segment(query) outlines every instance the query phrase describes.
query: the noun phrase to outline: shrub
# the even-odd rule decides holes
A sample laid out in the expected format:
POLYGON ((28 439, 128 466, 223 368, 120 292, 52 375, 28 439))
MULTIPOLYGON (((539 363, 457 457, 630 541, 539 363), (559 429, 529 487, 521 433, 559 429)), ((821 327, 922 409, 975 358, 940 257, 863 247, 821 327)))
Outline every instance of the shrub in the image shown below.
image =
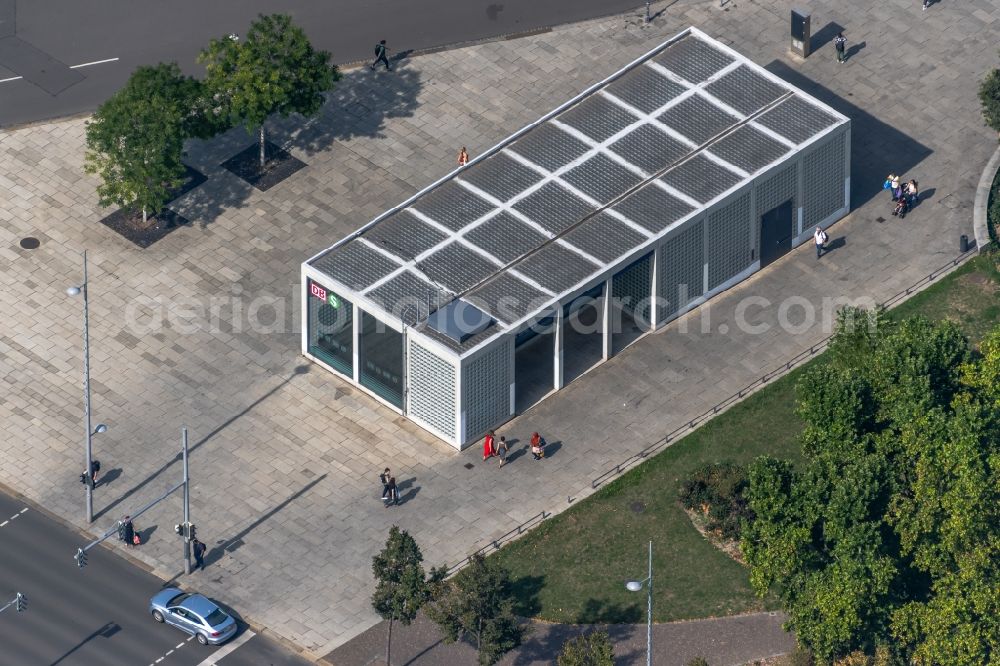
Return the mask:
POLYGON ((995 69, 987 75, 981 83, 979 93, 985 123, 995 131, 1000 132, 1000 70, 995 69))
POLYGON ((753 520, 753 515, 743 495, 748 485, 746 469, 739 465, 729 462, 707 464, 694 471, 691 477, 682 483, 678 499, 686 509, 702 511, 707 507, 708 530, 718 530, 725 539, 739 539, 743 520, 753 520))
POLYGON ((811 651, 803 647, 797 647, 794 651, 786 656, 782 666, 815 666, 815 661, 811 651))
POLYGON ((688 662, 686 666, 709 666, 709 662, 703 657, 696 657, 688 662))

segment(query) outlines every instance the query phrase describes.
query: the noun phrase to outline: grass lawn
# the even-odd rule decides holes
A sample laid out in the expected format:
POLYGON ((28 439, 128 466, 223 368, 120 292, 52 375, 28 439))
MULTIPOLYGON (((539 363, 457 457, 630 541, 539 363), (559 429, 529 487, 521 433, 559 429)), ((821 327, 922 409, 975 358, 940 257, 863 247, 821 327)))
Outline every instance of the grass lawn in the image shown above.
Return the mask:
MULTIPOLYGON (((711 421, 593 495, 494 554, 512 573, 519 599, 518 614, 553 621, 575 623, 644 621, 646 594, 626 592, 625 581, 646 578, 648 540, 652 539, 654 551, 654 613, 656 622, 727 615, 776 607, 773 599, 760 600, 751 593, 746 570, 706 541, 692 526, 676 500, 680 482, 694 469, 705 463, 726 460, 745 463, 765 453, 797 462, 802 460, 797 441, 802 425, 794 413, 794 386, 804 368, 799 368, 711 421)), ((997 269, 997 255, 979 257, 892 311, 895 317, 921 313, 933 319, 949 318, 957 322, 975 343, 1000 320, 1000 273, 997 269)), ((822 355, 810 363, 824 363, 822 355)))

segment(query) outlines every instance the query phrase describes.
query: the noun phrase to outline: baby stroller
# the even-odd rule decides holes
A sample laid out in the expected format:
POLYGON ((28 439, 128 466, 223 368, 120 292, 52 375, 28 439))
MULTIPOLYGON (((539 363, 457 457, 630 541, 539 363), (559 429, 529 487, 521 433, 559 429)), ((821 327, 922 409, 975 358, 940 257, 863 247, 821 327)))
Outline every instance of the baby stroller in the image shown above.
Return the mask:
POLYGON ((906 214, 909 212, 910 206, 906 197, 902 196, 897 200, 895 201, 892 213, 893 216, 897 216, 901 219, 905 218, 906 214))

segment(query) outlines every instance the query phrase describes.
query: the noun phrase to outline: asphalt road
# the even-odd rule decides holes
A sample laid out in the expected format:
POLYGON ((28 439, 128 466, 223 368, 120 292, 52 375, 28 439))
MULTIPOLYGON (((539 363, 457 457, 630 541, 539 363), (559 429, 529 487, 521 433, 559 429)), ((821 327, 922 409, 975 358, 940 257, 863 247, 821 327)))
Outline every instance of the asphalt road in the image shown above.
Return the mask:
POLYGON ((85 540, 75 532, 9 496, 0 493, 0 608, 20 592, 27 598, 27 610, 18 614, 13 606, 0 614, 0 664, 27 666, 150 666, 208 666, 217 662, 222 666, 305 666, 309 663, 241 624, 240 632, 230 643, 218 647, 202 646, 177 629, 155 622, 147 611, 150 597, 165 584, 161 580, 100 546, 89 550, 87 567, 80 570, 72 557, 85 540))
POLYGON ((624 11, 642 4, 641 0, 347 0, 320 3, 313 0, 170 0, 0 0, 0 127, 89 112, 119 88, 138 65, 175 61, 188 73, 199 76, 203 70, 194 59, 211 38, 245 31, 258 13, 287 12, 305 29, 314 45, 330 52, 339 64, 372 58, 373 44, 386 38, 391 54, 505 35, 624 11))

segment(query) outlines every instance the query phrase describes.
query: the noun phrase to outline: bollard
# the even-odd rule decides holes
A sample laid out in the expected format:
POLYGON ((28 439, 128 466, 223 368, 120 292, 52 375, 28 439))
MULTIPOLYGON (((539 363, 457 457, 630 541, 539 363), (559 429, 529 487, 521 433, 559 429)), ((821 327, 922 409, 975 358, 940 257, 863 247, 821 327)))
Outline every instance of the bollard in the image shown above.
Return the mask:
POLYGON ((964 234, 960 236, 960 253, 964 254, 969 251, 969 247, 968 236, 964 234))

